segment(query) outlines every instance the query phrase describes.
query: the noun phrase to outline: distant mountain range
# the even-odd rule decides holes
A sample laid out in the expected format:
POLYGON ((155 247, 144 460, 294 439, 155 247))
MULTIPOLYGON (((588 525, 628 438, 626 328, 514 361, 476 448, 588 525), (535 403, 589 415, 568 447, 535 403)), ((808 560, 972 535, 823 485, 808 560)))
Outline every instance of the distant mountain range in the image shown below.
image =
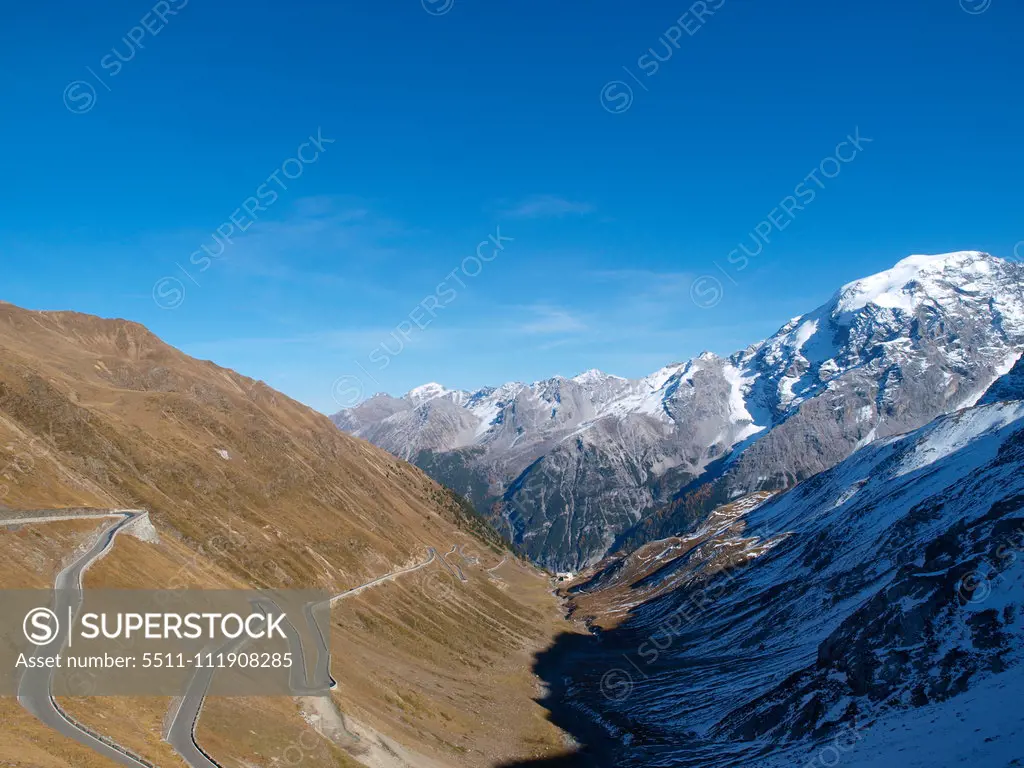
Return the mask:
POLYGON ((692 529, 716 506, 757 490, 782 490, 835 465, 873 440, 917 429, 941 414, 975 404, 995 379, 1009 371, 1024 348, 1024 266, 968 250, 944 255, 907 257, 887 271, 844 285, 826 304, 785 324, 775 335, 723 359, 707 352, 639 379, 626 379, 593 370, 569 379, 558 377, 530 384, 515 383, 469 392, 427 383, 398 398, 380 394, 331 418, 336 425, 418 465, 434 478, 465 495, 513 542, 539 563, 556 570, 577 569, 595 562, 610 552, 692 529))

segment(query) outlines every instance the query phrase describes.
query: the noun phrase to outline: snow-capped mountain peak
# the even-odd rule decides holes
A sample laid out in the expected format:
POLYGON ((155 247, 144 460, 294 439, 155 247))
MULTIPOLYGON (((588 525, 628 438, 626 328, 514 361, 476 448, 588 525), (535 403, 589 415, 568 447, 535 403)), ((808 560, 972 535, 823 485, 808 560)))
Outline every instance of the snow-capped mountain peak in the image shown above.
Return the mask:
POLYGON ((586 386, 609 380, 624 380, 620 377, 605 373, 596 368, 591 368, 575 376, 570 379, 575 383, 586 386))
POLYGON ((417 405, 427 401, 441 397, 449 393, 449 390, 442 385, 436 382, 431 382, 411 389, 404 397, 411 402, 417 405))
POLYGON ((836 308, 841 312, 855 312, 869 304, 910 313, 924 298, 940 299, 948 294, 950 284, 959 286, 989 279, 999 270, 1000 261, 989 255, 976 251, 961 251, 935 255, 913 255, 903 259, 887 270, 849 283, 840 289, 836 308))
POLYGON ((637 536, 669 535, 692 524, 700 509, 752 491, 782 489, 836 464, 868 442, 920 427, 937 416, 975 403, 997 377, 1009 370, 1024 348, 1024 266, 972 250, 932 256, 911 256, 880 273, 848 283, 821 306, 784 324, 774 336, 725 358, 706 352, 638 379, 626 379, 592 369, 569 379, 560 376, 530 384, 511 383, 470 393, 433 383, 414 389, 403 398, 372 399, 335 417, 337 425, 422 465, 440 481, 470 495, 479 509, 500 509, 498 524, 540 562, 560 570, 575 569, 596 559, 648 513, 694 488, 702 494, 678 515, 661 514, 637 528, 637 536))

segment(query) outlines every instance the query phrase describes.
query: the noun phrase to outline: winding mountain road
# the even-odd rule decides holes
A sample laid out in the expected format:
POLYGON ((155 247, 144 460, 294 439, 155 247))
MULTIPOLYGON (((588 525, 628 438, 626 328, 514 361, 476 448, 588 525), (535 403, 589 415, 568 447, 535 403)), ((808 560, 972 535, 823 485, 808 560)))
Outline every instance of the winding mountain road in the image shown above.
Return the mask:
MULTIPOLYGON (((453 544, 451 550, 442 557, 442 561, 446 569, 454 576, 463 582, 468 582, 468 578, 464 574, 460 566, 451 564, 447 559, 451 554, 456 553, 457 546, 453 544)), ((465 555, 459 552, 460 557, 466 559, 465 555)))
MULTIPOLYGON (((47 726, 121 765, 131 768, 157 768, 154 764, 76 720, 59 707, 51 692, 55 670, 41 667, 27 669, 19 682, 18 699, 22 706, 47 726)), ((84 599, 82 579, 88 568, 110 550, 118 533, 134 521, 149 514, 143 510, 112 510, 108 512, 87 512, 55 515, 0 518, 0 526, 62 522, 71 520, 116 518, 114 522, 102 530, 87 550, 57 574, 54 586, 56 593, 53 609, 58 616, 77 615, 84 599)), ((197 742, 195 732, 205 699, 216 670, 212 667, 197 668, 185 694, 179 699, 168 729, 167 741, 191 768, 222 768, 197 742)), ((440 556, 434 547, 427 547, 428 558, 421 563, 386 574, 320 602, 307 605, 305 611, 313 626, 319 626, 312 618, 314 608, 353 597, 373 587, 424 568, 439 559, 445 568, 463 582, 468 581, 460 567, 449 564, 447 557, 457 551, 454 545, 448 553, 440 556)), ((301 644, 294 627, 289 627, 288 643, 301 661, 301 674, 305 677, 306 669, 301 644)), ((317 651, 318 660, 326 657, 329 672, 329 653, 326 638, 319 634, 317 651)), ((56 642, 62 653, 67 644, 69 628, 62 626, 56 642)), ((245 643, 235 639, 219 650, 227 653, 245 643)), ((33 656, 51 656, 51 645, 34 651, 33 656)), ((331 677, 331 689, 337 685, 331 677)))
MULTIPOLYGON (((198 669, 173 715, 166 739, 191 768, 222 768, 198 743, 195 733, 206 695, 210 687, 215 669, 198 669)), ((439 557, 435 547, 426 547, 429 557, 422 562, 410 567, 397 570, 340 593, 320 602, 307 604, 304 609, 308 623, 319 630, 319 625, 313 618, 313 610, 326 604, 333 605, 337 602, 357 595, 373 587, 427 567, 439 557)), ((303 677, 304 681, 292 680, 293 688, 297 690, 309 682, 306 677, 306 663, 303 648, 294 626, 285 624, 289 648, 299 662, 293 669, 303 677)), ((327 639, 317 631, 317 660, 326 659, 328 675, 330 668, 330 659, 327 639)), ((330 688, 336 687, 336 681, 330 676, 330 688)), ((236 646, 240 644, 236 641, 229 645, 236 646)))
POLYGON ((426 547, 427 551, 430 556, 427 560, 414 566, 396 571, 377 578, 363 585, 359 586, 338 594, 329 599, 329 603, 332 605, 336 602, 356 595, 365 590, 384 582, 393 580, 398 577, 421 569, 427 566, 435 560, 438 554, 435 548, 431 547, 426 547))
MULTIPOLYGON (((48 668, 28 668, 19 682, 18 701, 22 706, 49 727, 119 764, 133 768, 154 768, 153 764, 122 746, 82 724, 63 711, 52 696, 52 684, 55 670, 48 668)), ((108 513, 92 513, 0 519, 0 525, 60 522, 79 519, 101 519, 113 517, 119 519, 101 531, 93 544, 80 556, 58 573, 55 582, 55 603, 52 608, 58 617, 77 614, 83 601, 82 577, 87 569, 110 549, 118 533, 135 520, 149 513, 139 510, 114 510, 108 513)), ((68 641, 69 627, 61 626, 56 642, 56 648, 62 653, 68 641)), ((53 655, 53 645, 34 650, 33 656, 43 657, 53 655)))
MULTIPOLYGON (((180 698, 169 727, 166 740, 191 768, 224 768, 216 761, 202 749, 195 737, 195 732, 205 699, 216 670, 213 666, 198 667, 184 696, 180 698)), ((228 653, 236 650, 244 644, 245 639, 231 641, 213 653, 228 653)))

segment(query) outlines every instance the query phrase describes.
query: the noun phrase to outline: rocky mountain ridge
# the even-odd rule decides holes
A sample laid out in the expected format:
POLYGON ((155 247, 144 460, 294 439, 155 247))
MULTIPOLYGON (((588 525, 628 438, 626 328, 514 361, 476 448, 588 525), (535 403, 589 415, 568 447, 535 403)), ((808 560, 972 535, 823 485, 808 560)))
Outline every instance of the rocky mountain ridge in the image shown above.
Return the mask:
POLYGON ((332 417, 336 425, 417 464, 436 479, 468 497, 512 541, 548 568, 576 569, 594 562, 616 546, 633 546, 692 528, 713 507, 753 491, 784 489, 834 465, 873 440, 917 428, 940 414, 974 404, 996 378, 1008 371, 1024 349, 1024 266, 977 252, 969 251, 931 256, 910 256, 884 272, 847 284, 818 309, 789 321, 774 336, 723 359, 708 352, 634 381, 592 370, 571 378, 557 377, 527 385, 517 382, 471 392, 447 389, 434 383, 418 387, 400 399, 381 394, 332 417))

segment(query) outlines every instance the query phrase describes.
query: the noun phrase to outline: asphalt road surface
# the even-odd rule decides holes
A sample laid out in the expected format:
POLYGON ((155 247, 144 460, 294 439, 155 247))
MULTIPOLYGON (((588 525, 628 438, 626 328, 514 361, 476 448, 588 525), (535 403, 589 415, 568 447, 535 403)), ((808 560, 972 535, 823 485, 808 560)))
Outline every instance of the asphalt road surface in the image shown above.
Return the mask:
MULTIPOLYGON (((55 580, 56 599, 52 609, 61 620, 61 626, 56 639, 46 646, 37 648, 32 655, 42 657, 62 653, 67 645, 69 628, 64 617, 77 615, 83 601, 82 578, 86 570, 109 550, 116 536, 126 526, 146 512, 134 510, 118 510, 104 514, 90 513, 0 519, 0 524, 48 523, 74 519, 120 518, 104 529, 87 551, 60 572, 55 580)), ((53 668, 28 668, 19 682, 18 702, 46 725, 117 763, 132 768, 156 768, 153 764, 75 720, 59 708, 52 695, 53 668)), ((216 669, 211 666, 197 669, 172 718, 167 740, 191 768, 222 768, 197 743, 194 732, 216 669)), ((429 559, 414 566, 389 573, 329 598, 329 604, 354 596, 377 585, 426 567, 439 557, 436 549, 428 547, 429 559)), ((305 679, 306 669, 301 643, 292 626, 288 635, 289 645, 300 662, 296 671, 305 679)), ((326 639, 320 634, 317 650, 318 665, 328 654, 326 639)), ((459 567, 456 575, 445 556, 440 556, 442 564, 462 580, 467 580, 459 567)), ((244 641, 235 640, 218 650, 226 653, 242 645, 244 641)), ((310 604, 306 609, 307 617, 312 621, 312 611, 318 604, 310 604)), ((336 685, 331 677, 331 688, 336 685)))
MULTIPOLYGON (((28 668, 19 682, 18 697, 19 703, 46 725, 117 763, 134 768, 152 768, 152 764, 112 741, 104 738, 74 721, 58 707, 51 694, 54 669, 42 668, 28 668)), ((69 629, 65 617, 77 614, 83 601, 82 576, 87 569, 112 546, 115 537, 122 528, 144 513, 135 511, 111 512, 109 517, 118 516, 122 518, 105 528, 87 551, 59 573, 55 581, 56 597, 53 609, 60 621, 60 629, 56 638, 51 644, 36 649, 32 656, 43 657, 62 653, 67 644, 69 629)), ((48 518, 32 518, 30 522, 55 522, 77 518, 91 519, 99 516, 83 514, 48 518)), ((0 522, 15 523, 29 522, 28 518, 0 522)))

